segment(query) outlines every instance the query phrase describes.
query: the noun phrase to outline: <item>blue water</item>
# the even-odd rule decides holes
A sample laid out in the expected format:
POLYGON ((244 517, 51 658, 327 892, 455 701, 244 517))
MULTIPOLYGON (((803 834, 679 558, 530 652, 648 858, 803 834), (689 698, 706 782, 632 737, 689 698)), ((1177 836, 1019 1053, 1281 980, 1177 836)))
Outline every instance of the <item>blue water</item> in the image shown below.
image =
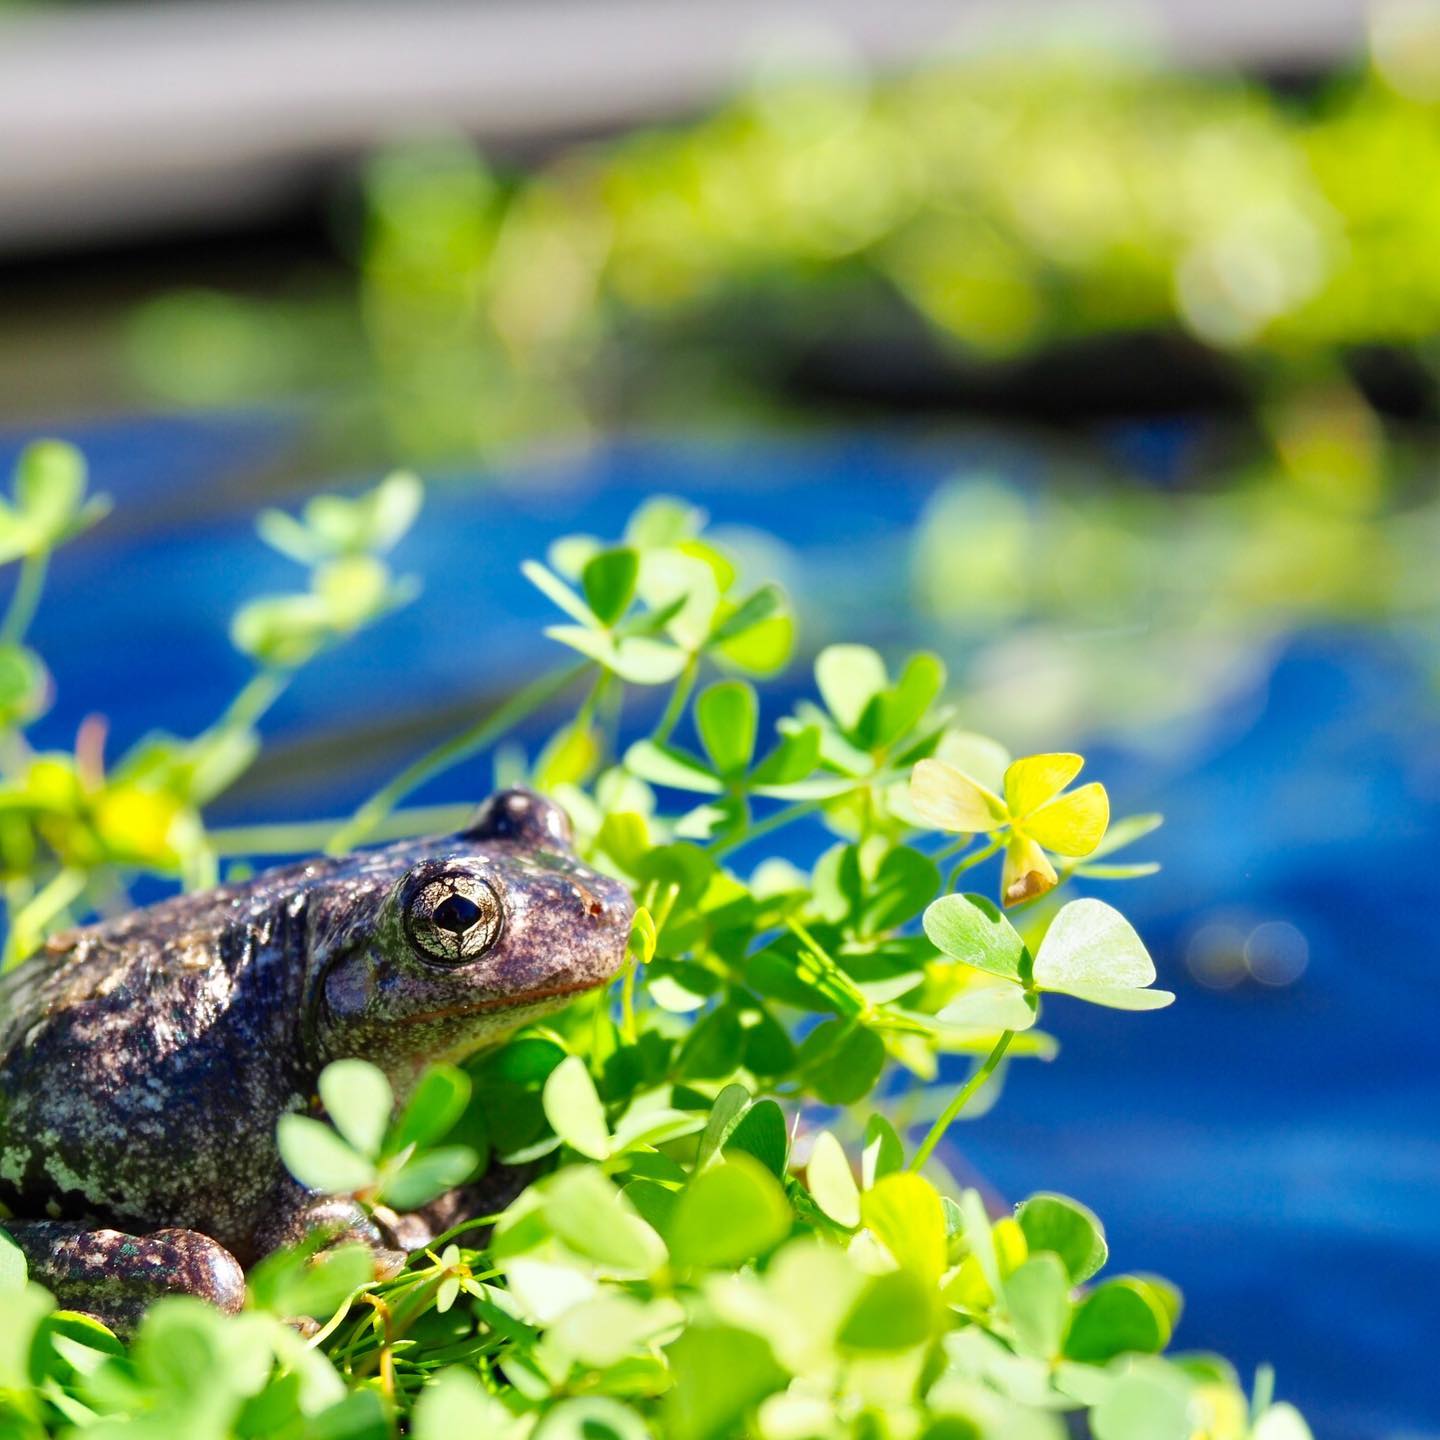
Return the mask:
MULTIPOLYGON (((1280 1393, 1304 1407, 1321 1438, 1440 1435, 1440 1403, 1429 1354, 1440 1329, 1440 1074, 1434 1037, 1434 855, 1440 842, 1440 737, 1433 696, 1406 653, 1378 630, 1298 632, 1266 656, 1253 687, 1180 751, 1091 754, 1119 809, 1163 808, 1169 823, 1144 846, 1166 868, 1123 894, 1179 1003, 1155 1016, 1128 1016, 1055 1003, 1045 1018, 1064 1048, 1054 1065, 1013 1065, 999 1106, 962 1129, 954 1164, 1013 1200, 1038 1187, 1074 1193, 1105 1218, 1116 1266, 1157 1271, 1179 1282, 1188 1300, 1177 1342, 1228 1353, 1246 1374, 1264 1359, 1277 1365, 1280 1393), (1283 920, 1305 937, 1309 963, 1292 985, 1209 990, 1191 980, 1183 960, 1198 927, 1216 920, 1242 928, 1283 920)), ((267 722, 277 757, 264 775, 216 809, 219 822, 339 812, 418 745, 438 713, 491 695, 554 661, 534 641, 546 604, 518 577, 517 563, 569 529, 614 534, 634 502, 658 489, 696 499, 722 524, 760 526, 789 542, 809 639, 863 638, 898 652, 909 634, 905 564, 910 531, 934 488, 961 459, 1030 482, 1037 463, 1022 450, 865 434, 726 445, 628 445, 485 478, 439 477, 421 524, 395 557, 426 578, 423 600, 307 670, 267 722)), ((245 597, 296 582, 296 568, 261 548, 249 531, 256 475, 279 475, 295 438, 285 416, 117 423, 79 433, 118 515, 60 557, 33 638, 54 669, 59 699, 37 733, 63 745, 90 711, 110 717, 112 754, 158 723, 185 733, 212 720, 247 671, 224 639, 227 616, 245 597)), ((478 798, 490 780, 484 762, 454 772, 421 799, 478 798)), ((790 842, 801 859, 822 837, 800 830, 790 842)))

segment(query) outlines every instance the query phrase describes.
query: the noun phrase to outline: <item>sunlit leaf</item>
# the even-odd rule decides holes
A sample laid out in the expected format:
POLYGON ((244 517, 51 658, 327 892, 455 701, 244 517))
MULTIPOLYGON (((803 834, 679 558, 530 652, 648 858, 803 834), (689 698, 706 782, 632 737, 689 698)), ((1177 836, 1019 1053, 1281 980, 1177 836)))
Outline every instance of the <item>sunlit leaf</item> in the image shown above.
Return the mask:
POLYGON ((904 1164, 904 1148, 891 1123, 881 1114, 872 1114, 867 1121, 864 1136, 864 1148, 862 1154, 862 1184, 865 1189, 871 1188, 883 1177, 901 1169, 904 1164))
POLYGON ((679 1199, 665 1235, 675 1265, 725 1268, 740 1264, 767 1251, 787 1235, 793 1214, 777 1180, 759 1161, 744 1153, 731 1155, 695 1175, 679 1199))
POLYGON ((1030 1197, 1018 1207, 1016 1216, 1030 1252, 1048 1251, 1057 1254, 1064 1264, 1072 1283, 1080 1284, 1089 1279, 1104 1266, 1108 1253, 1103 1227, 1095 1215, 1077 1202, 1060 1195, 1042 1193, 1030 1197))
POLYGON ((942 896, 926 909, 923 922, 926 935, 945 954, 975 968, 1015 981, 1020 980, 1026 951, 1023 941, 1010 922, 992 902, 979 894, 942 896))
POLYGON ((1002 792, 1005 771, 1011 761, 1011 756, 1004 746, 987 736, 971 731, 947 729, 936 746, 935 758, 945 762, 968 776, 997 796, 1002 792))
POLYGON ((840 1345, 849 1349, 865 1351, 899 1351, 925 1343, 933 1332, 938 1292, 913 1271, 902 1269, 873 1277, 840 1327, 838 1338, 840 1345))
POLYGON ((326 1066, 320 1075, 318 1085, 320 1097, 332 1122, 343 1137, 359 1153, 373 1158, 378 1155, 394 1104, 391 1087, 383 1072, 368 1062, 358 1059, 344 1059, 326 1066))
POLYGON ((1134 928, 1116 909, 1098 900, 1087 898, 1065 904, 1052 922, 1036 954, 1033 968, 1035 983, 1042 988, 1073 993, 1076 986, 1107 991, 1136 989, 1149 985, 1156 977, 1154 964, 1134 928))
POLYGON ((700 793, 719 794, 724 788, 722 781, 696 758, 675 747, 648 740, 640 740, 631 745, 625 753, 625 765, 635 774, 653 784, 700 793))
POLYGON ((887 677, 883 660, 873 649, 860 645, 843 644, 827 646, 817 657, 815 663, 816 683, 826 707, 844 730, 851 730, 857 724, 872 698, 886 687, 887 677))
POLYGON ((1031 1257, 1003 1282, 1004 1300, 1015 1328, 1017 1346, 1021 1352, 1043 1360, 1052 1360, 1059 1352, 1070 1324, 1071 1307, 1069 1297, 1070 1281, 1063 1263, 1055 1254, 1043 1252, 1031 1257))
POLYGON ((910 800, 916 812, 938 829, 963 833, 985 833, 1007 822, 1005 807, 997 796, 953 766, 937 759, 923 759, 914 766, 910 782, 910 800))
POLYGON ((449 1145, 421 1151, 410 1160, 394 1175, 386 1179, 383 1186, 383 1199, 395 1210, 402 1212, 419 1208, 445 1192, 462 1184, 473 1176, 478 1160, 476 1152, 467 1146, 449 1145))
POLYGON ((27 1267, 24 1254, 7 1233, 0 1227, 0 1297, 10 1298, 24 1289, 27 1282, 27 1267))
POLYGON ((594 625, 596 618, 580 597, 546 567, 533 560, 527 560, 521 563, 521 573, 555 604, 580 625, 587 628, 594 625))
POLYGON ((1042 806, 1025 820, 1026 833, 1047 848, 1065 856, 1085 856, 1093 851, 1104 834, 1109 818, 1108 796, 1102 784, 1092 782, 1042 806))
POLYGON ((604 1110, 584 1062, 579 1056, 571 1055, 562 1060, 549 1074, 545 1081, 542 1096, 546 1117, 555 1133, 575 1150, 594 1159, 605 1159, 610 1152, 610 1138, 604 1110))
POLYGON ((1083 768, 1084 758, 1074 753, 1051 753, 1024 757, 1013 762, 1004 772, 1003 793, 1010 814, 1018 818, 1027 816, 1060 793, 1083 768))
POLYGON ((1158 1353, 1168 1343, 1172 1327, 1172 1320, 1161 1297, 1139 1278, 1124 1276, 1105 1282, 1090 1293, 1078 1307, 1065 1351, 1068 1358, 1099 1364, 1125 1352, 1158 1353))
POLYGON ((735 775, 747 769, 754 751, 758 719, 758 701, 753 687, 742 681, 725 681, 707 687, 696 700, 695 711, 696 725, 705 750, 716 770, 722 776, 735 775))
POLYGON ((854 1229, 861 1221, 860 1194, 850 1163, 837 1139, 828 1131, 821 1131, 815 1138, 810 1158, 806 1166, 806 1184, 817 1204, 833 1220, 839 1224, 854 1229))
POLYGON ((1015 985, 979 985, 966 990, 945 1005, 935 1016, 936 1021, 944 1025, 998 1032, 1003 1030, 1022 1031, 1031 1027, 1037 1019, 1035 1000, 1015 985))
POLYGON ((946 1266, 946 1228, 939 1194, 923 1176, 901 1170, 878 1180, 861 1196, 861 1212, 865 1226, 879 1238, 899 1265, 911 1271, 930 1287, 936 1286, 946 1266))
POLYGON ((308 1187, 323 1193, 341 1195, 350 1194, 373 1184, 377 1178, 374 1165, 365 1157, 359 1154, 327 1125, 305 1116, 289 1114, 280 1117, 277 1128, 277 1139, 280 1157, 293 1176, 308 1187))

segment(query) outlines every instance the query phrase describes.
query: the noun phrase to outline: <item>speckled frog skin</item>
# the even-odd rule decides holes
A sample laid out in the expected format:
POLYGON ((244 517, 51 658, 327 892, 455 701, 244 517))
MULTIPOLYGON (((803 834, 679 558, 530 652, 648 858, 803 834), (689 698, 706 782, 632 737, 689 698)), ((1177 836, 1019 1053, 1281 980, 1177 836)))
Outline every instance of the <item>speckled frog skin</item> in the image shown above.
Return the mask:
POLYGON ((402 1098, 429 1061, 458 1060, 613 975, 623 960, 633 908, 624 887, 579 863, 562 811, 530 792, 512 790, 491 798, 468 831, 274 870, 248 882, 181 897, 58 937, 0 981, 0 1199, 11 1217, 2 1224, 27 1254, 32 1274, 67 1304, 128 1330, 151 1299, 166 1292, 195 1292, 230 1310, 244 1301, 243 1267, 318 1225, 367 1240, 393 1265, 396 1246, 424 1243, 430 1226, 458 1218, 465 1198, 451 1195, 420 1216, 371 1218, 353 1204, 316 1197, 288 1177, 276 1150, 278 1116, 314 1107, 318 1073, 331 1060, 358 1055, 382 1067, 402 1098))

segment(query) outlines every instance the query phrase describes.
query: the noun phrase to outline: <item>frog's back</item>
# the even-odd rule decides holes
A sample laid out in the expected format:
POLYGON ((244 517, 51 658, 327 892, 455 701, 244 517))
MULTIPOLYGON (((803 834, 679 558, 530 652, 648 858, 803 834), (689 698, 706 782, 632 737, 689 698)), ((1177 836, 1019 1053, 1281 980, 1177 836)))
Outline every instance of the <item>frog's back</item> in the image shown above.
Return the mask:
MULTIPOLYGON (((22 1213, 117 1218, 154 1210, 156 1187, 168 1183, 157 1157, 174 1156, 177 1135, 211 1135, 242 1119, 250 1107, 273 1105, 276 1077, 245 1062, 256 1054, 290 1055, 296 991, 303 980, 305 886, 294 887, 273 874, 255 883, 181 897, 60 935, 0 980, 0 1200, 22 1213), (245 1093, 254 1084, 265 1084, 265 1095, 245 1093)), ((219 1171, 211 1179, 218 1188, 227 1182, 219 1171)))

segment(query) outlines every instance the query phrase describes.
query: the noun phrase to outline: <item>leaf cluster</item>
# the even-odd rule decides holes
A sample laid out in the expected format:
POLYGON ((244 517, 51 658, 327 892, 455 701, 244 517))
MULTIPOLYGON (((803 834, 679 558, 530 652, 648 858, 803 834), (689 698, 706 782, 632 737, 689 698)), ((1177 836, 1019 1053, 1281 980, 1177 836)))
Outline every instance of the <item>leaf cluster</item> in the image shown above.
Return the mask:
MULTIPOLYGON (((626 962, 615 983, 464 1063, 430 1068, 400 1106, 383 1074, 359 1058, 323 1072, 311 1112, 281 1118, 279 1151, 300 1182, 384 1212, 409 1209, 492 1167, 523 1167, 529 1182, 503 1211, 459 1225, 382 1282, 358 1247, 299 1246, 255 1267, 247 1314, 227 1320, 183 1300, 154 1305, 128 1348, 91 1322, 56 1312, 0 1237, 0 1435, 382 1436, 663 1436, 668 1440, 1064 1436, 1067 1417, 1084 1413, 1097 1440, 1305 1440, 1304 1422, 1260 1384, 1252 1397, 1214 1356, 1166 1357, 1180 1296, 1153 1275, 1102 1275, 1108 1252, 1101 1223, 1076 1200, 1041 1192, 999 1216, 943 1172, 944 1140, 955 1121, 994 1105, 1007 1064, 1057 1053, 1037 1022, 1053 996, 1134 1012, 1168 1003, 1141 939, 1116 908, 1065 887, 1126 878, 1147 868, 1088 865, 1152 829, 1152 816, 1109 824, 1103 785, 1061 795, 1079 756, 1011 757, 953 721, 937 656, 912 655, 893 671, 866 646, 828 646, 814 660, 815 696, 770 719, 750 678, 782 664, 794 640, 791 603, 776 584, 742 584, 738 565, 686 505, 651 501, 615 543, 572 536, 526 573, 568 616, 550 637, 582 658, 414 764, 355 814, 345 833, 415 833, 432 815, 393 809, 407 791, 571 685, 586 685, 576 711, 535 756, 496 761, 568 807, 586 860, 626 881, 638 905, 626 962), (1017 836, 1062 855, 1040 886, 1012 895, 1004 869, 1017 836), (759 843, 799 820, 824 838, 804 868, 759 843), (936 765, 949 797, 980 797, 977 823, 933 825, 936 765), (1017 919, 960 881, 989 873, 1017 919), (953 1057, 971 1057, 970 1073, 954 1085, 953 1057), (309 1316, 308 1340, 280 1322, 309 1316)), ((313 570, 358 559, 376 565, 415 514, 410 482, 391 482, 360 502, 312 503, 299 520, 266 518, 267 538, 313 570)))

